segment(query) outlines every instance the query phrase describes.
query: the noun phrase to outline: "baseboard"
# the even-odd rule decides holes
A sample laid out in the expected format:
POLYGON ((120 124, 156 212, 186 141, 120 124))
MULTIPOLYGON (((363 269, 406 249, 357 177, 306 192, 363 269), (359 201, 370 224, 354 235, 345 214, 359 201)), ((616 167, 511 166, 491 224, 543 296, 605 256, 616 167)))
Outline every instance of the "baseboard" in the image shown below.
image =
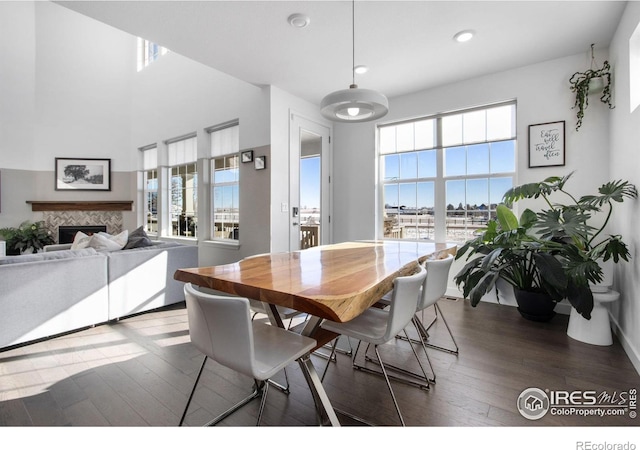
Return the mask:
POLYGON ((617 321, 613 315, 609 312, 610 321, 613 326, 613 330, 618 338, 630 361, 636 370, 636 371, 640 376, 640 352, 638 351, 627 337, 619 325, 617 321))

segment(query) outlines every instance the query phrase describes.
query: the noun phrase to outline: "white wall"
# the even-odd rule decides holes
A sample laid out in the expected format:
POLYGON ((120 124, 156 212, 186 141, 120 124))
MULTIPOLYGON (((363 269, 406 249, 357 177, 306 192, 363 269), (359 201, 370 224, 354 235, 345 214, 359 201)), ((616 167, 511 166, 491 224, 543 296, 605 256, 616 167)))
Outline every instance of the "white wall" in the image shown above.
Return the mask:
POLYGON ((291 120, 291 114, 295 113, 318 123, 331 127, 321 115, 317 106, 292 95, 277 87, 271 86, 270 108, 271 148, 271 160, 270 164, 272 169, 271 190, 271 252, 289 251, 290 216, 290 212, 281 212, 281 203, 291 204, 289 196, 289 173, 290 169, 289 158, 289 141, 291 120))
MULTIPOLYGON (((15 226, 25 220, 40 220, 42 213, 32 213, 26 200, 129 200, 134 186, 127 162, 130 151, 131 132, 130 83, 134 71, 135 53, 130 36, 49 2, 0 2, 0 114, 0 166, 2 170, 2 211, 0 215, 0 226, 15 226), (112 190, 108 192, 71 192, 54 190, 54 157, 91 158, 112 158, 112 190)), ((125 221, 133 220, 133 213, 125 213, 125 221)))
MULTIPOLYGON (((640 2, 628 2, 625 12, 610 47, 610 60, 614 74, 614 96, 615 108, 610 115, 611 130, 609 143, 610 165, 609 177, 613 180, 628 180, 640 188, 640 160, 638 153, 640 138, 640 107, 631 112, 630 104, 630 66, 629 41, 633 33, 640 25, 640 2)), ((619 328, 618 332, 624 347, 638 371, 640 371, 640 239, 638 233, 638 224, 640 220, 639 200, 627 201, 617 206, 611 222, 610 233, 621 234, 628 245, 633 259, 630 263, 617 264, 615 270, 614 288, 621 293, 620 300, 612 305, 613 318, 619 328)), ((633 74, 637 83, 640 74, 633 74)), ((636 54, 634 58, 640 58, 640 54, 636 54)))

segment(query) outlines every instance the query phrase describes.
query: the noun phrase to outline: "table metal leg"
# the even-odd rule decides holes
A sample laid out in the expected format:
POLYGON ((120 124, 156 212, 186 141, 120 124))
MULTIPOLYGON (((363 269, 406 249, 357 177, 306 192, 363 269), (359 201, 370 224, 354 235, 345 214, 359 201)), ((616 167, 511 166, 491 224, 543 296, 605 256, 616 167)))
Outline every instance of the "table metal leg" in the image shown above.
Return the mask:
MULTIPOLYGON (((329 423, 333 426, 340 426, 340 423, 311 360, 309 353, 298 360, 300 367, 312 394, 316 408, 318 419, 318 423, 322 425, 322 413, 324 412, 329 419, 329 423)), ((307 336, 311 336, 320 325, 322 319, 311 316, 302 330, 301 334, 307 336)), ((284 326, 275 306, 267 303, 268 308, 266 308, 270 322, 284 329, 284 326)))
POLYGON ((306 355, 298 360, 300 366, 311 391, 315 402, 318 415, 318 420, 321 425, 322 421, 321 411, 324 410, 332 426, 341 426, 336 414, 324 389, 321 383, 321 381, 311 361, 310 355, 306 355))

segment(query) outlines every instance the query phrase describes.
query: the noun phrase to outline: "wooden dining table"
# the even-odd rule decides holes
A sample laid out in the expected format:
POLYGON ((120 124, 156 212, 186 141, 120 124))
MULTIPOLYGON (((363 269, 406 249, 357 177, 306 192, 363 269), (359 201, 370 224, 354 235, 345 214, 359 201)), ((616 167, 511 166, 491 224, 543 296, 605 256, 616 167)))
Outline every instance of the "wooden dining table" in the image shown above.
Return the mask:
MULTIPOLYGON (((274 325, 284 326, 275 306, 288 307, 311 315, 300 332, 316 339, 319 347, 336 337, 320 328, 320 323, 325 319, 340 322, 351 320, 376 303, 382 296, 393 288, 393 281, 396 277, 409 275, 415 272, 419 264, 428 259, 448 253, 455 254, 456 244, 444 243, 381 240, 377 241, 353 241, 315 247, 299 251, 266 254, 249 257, 234 263, 215 266, 179 269, 173 276, 177 280, 234 295, 262 301, 269 312, 269 318, 274 325)), ((319 418, 324 411, 331 425, 339 426, 339 421, 323 388, 309 355, 300 360, 300 365, 314 397, 319 418)))

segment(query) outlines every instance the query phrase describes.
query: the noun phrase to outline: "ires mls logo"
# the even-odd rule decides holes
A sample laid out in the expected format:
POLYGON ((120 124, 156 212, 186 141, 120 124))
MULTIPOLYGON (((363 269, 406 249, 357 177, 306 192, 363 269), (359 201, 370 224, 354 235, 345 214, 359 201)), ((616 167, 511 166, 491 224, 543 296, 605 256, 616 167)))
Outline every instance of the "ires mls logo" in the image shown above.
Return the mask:
POLYGON ((582 390, 570 391, 558 390, 554 391, 535 388, 527 388, 518 396, 517 407, 521 415, 530 420, 537 420, 543 417, 548 413, 558 416, 576 415, 585 417, 590 416, 627 416, 632 419, 636 419, 637 397, 637 389, 633 388, 626 391, 600 392, 593 390, 582 390))
POLYGON ((517 408, 522 416, 530 420, 536 420, 545 416, 549 409, 550 405, 550 400, 546 393, 540 389, 536 388, 527 388, 519 395, 517 402, 517 408))

